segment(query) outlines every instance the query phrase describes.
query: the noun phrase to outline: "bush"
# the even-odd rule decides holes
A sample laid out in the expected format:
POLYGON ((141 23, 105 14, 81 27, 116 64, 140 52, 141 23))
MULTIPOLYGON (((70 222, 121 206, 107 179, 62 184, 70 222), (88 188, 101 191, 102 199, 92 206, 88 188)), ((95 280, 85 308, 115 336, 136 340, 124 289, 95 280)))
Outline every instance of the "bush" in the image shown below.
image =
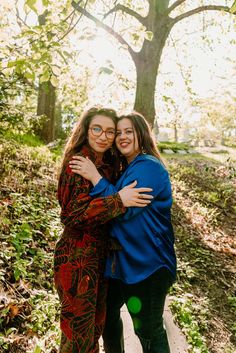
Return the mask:
POLYGON ((164 142, 159 142, 157 145, 157 146, 161 153, 165 149, 170 149, 176 152, 179 150, 183 150, 188 151, 189 147, 188 144, 176 142, 171 142, 168 141, 164 142))

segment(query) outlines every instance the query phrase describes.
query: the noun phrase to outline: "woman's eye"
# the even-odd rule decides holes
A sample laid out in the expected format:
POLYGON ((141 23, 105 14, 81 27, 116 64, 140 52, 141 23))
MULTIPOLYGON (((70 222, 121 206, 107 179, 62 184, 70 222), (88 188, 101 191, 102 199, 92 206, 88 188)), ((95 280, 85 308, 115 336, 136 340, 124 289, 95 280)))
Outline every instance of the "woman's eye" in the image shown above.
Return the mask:
POLYGON ((98 133, 102 131, 100 127, 93 127, 92 130, 96 133, 98 133))
POLYGON ((107 130, 106 133, 109 137, 111 137, 115 136, 115 131, 113 130, 107 130))
POLYGON ((129 135, 133 133, 133 130, 126 130, 126 134, 129 135))
POLYGON ((116 133, 116 136, 120 136, 121 134, 120 130, 119 132, 118 130, 116 133))

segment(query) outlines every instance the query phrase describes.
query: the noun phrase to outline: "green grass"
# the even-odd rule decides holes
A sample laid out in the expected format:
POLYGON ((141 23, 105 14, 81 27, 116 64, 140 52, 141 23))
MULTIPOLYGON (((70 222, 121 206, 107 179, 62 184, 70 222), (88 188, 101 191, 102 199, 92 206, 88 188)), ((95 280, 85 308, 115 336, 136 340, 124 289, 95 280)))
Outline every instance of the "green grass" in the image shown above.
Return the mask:
POLYGON ((175 152, 180 151, 178 150, 183 150, 188 151, 189 149, 189 145, 184 143, 175 142, 171 142, 167 141, 168 142, 159 142, 157 145, 158 149, 162 152, 165 149, 170 149, 174 151, 175 152))
POLYGON ((32 134, 24 134, 9 132, 4 132, 3 135, 2 135, 5 140, 12 140, 19 143, 19 144, 28 146, 32 147, 36 147, 43 146, 44 144, 38 137, 32 134))

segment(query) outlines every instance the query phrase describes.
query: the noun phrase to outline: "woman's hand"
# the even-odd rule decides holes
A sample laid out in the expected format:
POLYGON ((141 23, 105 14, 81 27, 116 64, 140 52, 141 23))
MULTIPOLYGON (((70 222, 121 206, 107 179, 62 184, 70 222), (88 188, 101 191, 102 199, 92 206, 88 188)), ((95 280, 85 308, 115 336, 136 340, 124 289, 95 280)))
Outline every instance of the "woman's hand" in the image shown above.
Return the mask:
POLYGON ((102 177, 98 171, 94 163, 87 157, 85 158, 81 156, 73 156, 71 161, 69 163, 71 170, 75 173, 80 175, 91 182, 94 186, 97 184, 102 177))
POLYGON ((144 194, 144 192, 150 192, 153 190, 150 188, 145 188, 143 187, 139 188, 135 188, 136 184, 137 186, 137 181, 134 181, 134 182, 120 190, 119 194, 123 203, 125 207, 144 207, 151 203, 152 198, 154 197, 152 195, 144 194))

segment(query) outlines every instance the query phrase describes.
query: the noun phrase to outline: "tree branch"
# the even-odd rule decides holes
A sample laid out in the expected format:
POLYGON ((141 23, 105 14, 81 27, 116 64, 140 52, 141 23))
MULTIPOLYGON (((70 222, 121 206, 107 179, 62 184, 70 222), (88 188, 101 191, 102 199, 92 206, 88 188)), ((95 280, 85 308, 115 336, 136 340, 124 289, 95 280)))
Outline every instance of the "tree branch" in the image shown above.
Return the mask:
POLYGON ((191 16, 198 13, 205 11, 222 11, 230 13, 230 8, 226 6, 214 5, 207 5, 205 6, 201 6, 192 10, 188 11, 185 13, 178 16, 174 18, 173 19, 173 23, 175 24, 183 19, 191 16))
POLYGON ((82 7, 77 4, 73 1, 72 2, 72 6, 78 11, 97 24, 97 25, 105 30, 114 37, 123 45, 127 46, 127 48, 130 54, 135 61, 136 55, 136 53, 131 47, 124 39, 123 37, 116 32, 110 27, 92 15, 86 10, 82 7))
POLYGON ((18 0, 15 1, 16 18, 18 24, 20 28, 22 28, 21 23, 23 23, 26 27, 30 28, 27 24, 20 16, 18 6, 18 0))
POLYGON ((165 15, 169 15, 173 10, 182 4, 182 3, 186 1, 187 0, 178 0, 175 2, 166 10, 165 15))
POLYGON ((104 15, 104 19, 105 18, 112 13, 119 11, 120 11, 124 12, 133 17, 137 19, 139 22, 145 26, 146 26, 146 19, 135 11, 131 9, 130 8, 120 4, 117 4, 116 6, 111 9, 108 13, 104 15))
MULTIPOLYGON (((62 41, 75 27, 79 22, 81 19, 83 14, 81 13, 79 17, 75 23, 73 23, 75 24, 71 26, 65 34, 64 32, 64 34, 60 39, 59 37, 58 42, 62 41)), ((72 12, 73 16, 73 17, 72 17, 70 25, 72 24, 73 20, 74 15, 76 11, 76 9, 72 12)), ((87 0, 85 6, 86 8, 88 1, 88 0, 87 0)))

